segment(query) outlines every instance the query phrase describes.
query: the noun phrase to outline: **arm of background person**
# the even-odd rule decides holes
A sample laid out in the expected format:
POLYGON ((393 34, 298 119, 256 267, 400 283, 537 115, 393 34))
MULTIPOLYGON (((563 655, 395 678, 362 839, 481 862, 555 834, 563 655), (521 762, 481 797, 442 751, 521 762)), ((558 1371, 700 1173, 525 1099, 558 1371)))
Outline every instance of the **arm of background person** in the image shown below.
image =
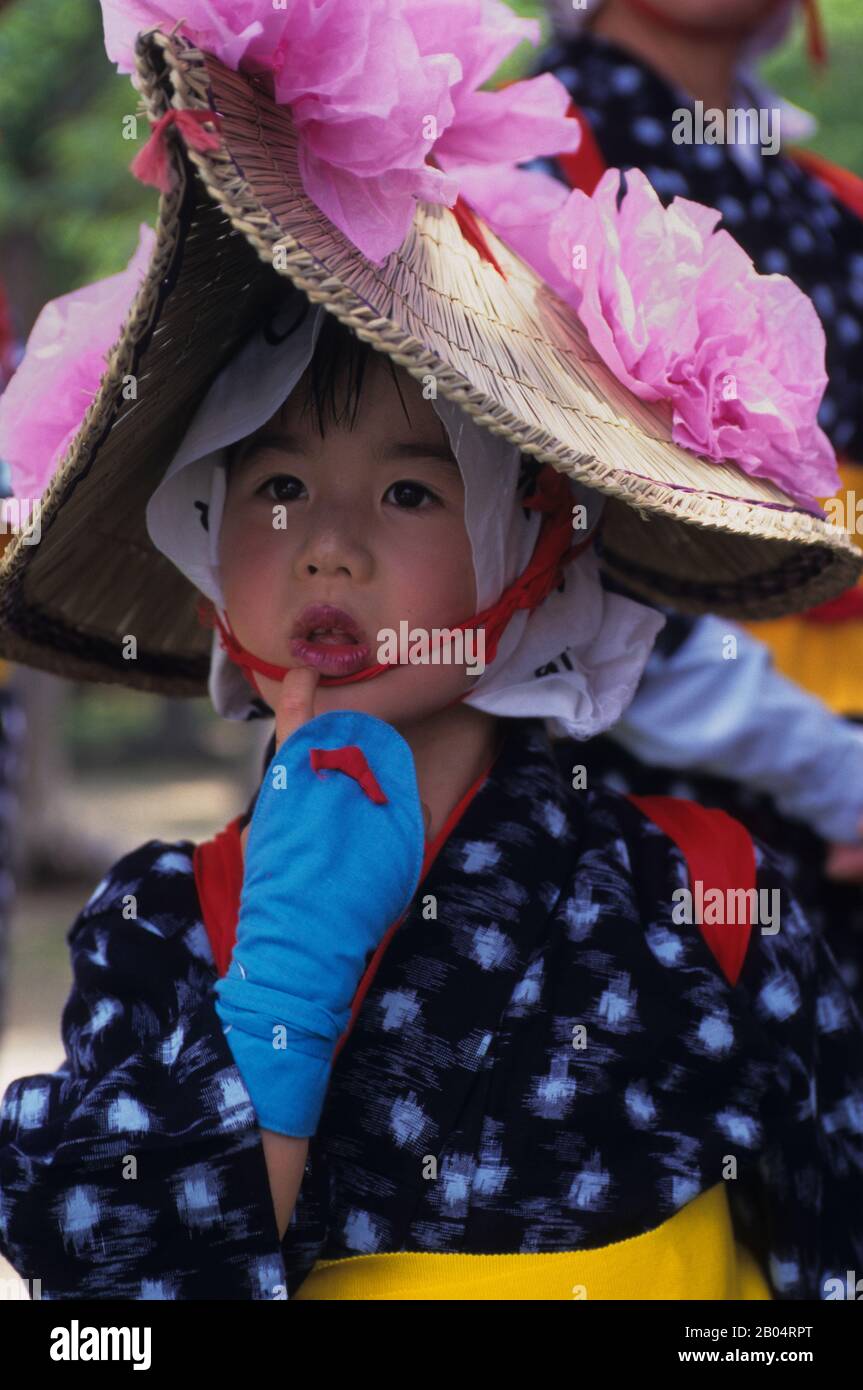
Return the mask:
POLYGON ((863 731, 830 711, 823 703, 774 669, 768 648, 728 620, 706 615, 693 623, 686 639, 669 654, 655 650, 631 706, 607 735, 644 763, 729 778, 772 796, 780 813, 805 823, 824 840, 843 843, 859 842, 863 807, 863 731), (724 656, 730 649, 729 638, 735 638, 736 656, 724 656))

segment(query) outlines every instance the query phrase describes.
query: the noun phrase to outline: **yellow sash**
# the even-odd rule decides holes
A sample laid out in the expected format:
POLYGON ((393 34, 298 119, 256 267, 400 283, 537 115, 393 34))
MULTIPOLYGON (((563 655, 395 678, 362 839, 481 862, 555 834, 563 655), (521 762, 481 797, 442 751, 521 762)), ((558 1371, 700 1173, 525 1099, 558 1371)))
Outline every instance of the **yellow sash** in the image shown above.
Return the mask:
MULTIPOLYGON (((748 630, 770 648, 777 669, 823 700, 836 713, 844 715, 863 715, 863 621, 858 619, 837 623, 820 624, 809 622, 796 614, 784 618, 746 623, 748 630)), ((863 469, 860 465, 843 462, 840 471, 843 486, 837 495, 842 504, 844 521, 856 544, 861 547, 861 535, 855 529, 858 524, 863 528, 863 469)))
POLYGON ((725 1184, 720 1181, 652 1231, 599 1249, 531 1254, 478 1255, 451 1253, 399 1252, 318 1261, 294 1297, 300 1300, 630 1300, 771 1300, 771 1290, 751 1253, 735 1243, 725 1184))

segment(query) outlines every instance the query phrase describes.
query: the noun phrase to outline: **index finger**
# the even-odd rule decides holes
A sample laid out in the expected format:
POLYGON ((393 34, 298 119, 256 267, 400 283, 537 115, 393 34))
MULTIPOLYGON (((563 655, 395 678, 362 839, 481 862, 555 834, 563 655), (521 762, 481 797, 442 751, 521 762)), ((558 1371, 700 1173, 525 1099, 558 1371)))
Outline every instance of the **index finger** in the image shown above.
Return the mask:
POLYGON ((275 713, 277 748, 300 727, 314 717, 314 697, 320 674, 315 668, 300 666, 289 670, 282 680, 275 713))

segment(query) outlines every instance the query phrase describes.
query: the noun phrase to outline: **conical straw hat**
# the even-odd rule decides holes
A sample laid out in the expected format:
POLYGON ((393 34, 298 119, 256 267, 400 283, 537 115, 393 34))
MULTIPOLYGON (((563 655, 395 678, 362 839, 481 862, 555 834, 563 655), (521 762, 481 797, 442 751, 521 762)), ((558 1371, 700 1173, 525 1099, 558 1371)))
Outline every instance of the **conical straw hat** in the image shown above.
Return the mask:
POLYGON ((608 496, 600 549, 604 568, 636 593, 688 612, 710 611, 740 618, 779 616, 831 598, 856 581, 862 565, 857 551, 838 529, 802 508, 771 483, 699 457, 672 443, 670 409, 637 400, 598 359, 575 313, 478 218, 477 223, 506 278, 472 246, 448 207, 418 202, 413 225, 403 244, 380 265, 370 263, 305 193, 298 170, 298 141, 289 107, 276 105, 255 79, 229 69, 179 36, 152 31, 137 39, 138 84, 153 122, 169 111, 218 112, 218 148, 199 152, 173 128, 169 142, 176 177, 160 204, 154 256, 92 405, 43 498, 39 545, 17 536, 0 560, 0 655, 78 679, 111 681, 170 694, 205 693, 212 635, 196 620, 197 592, 148 538, 144 511, 208 385, 261 315, 283 276, 419 380, 433 375, 438 391, 470 413, 478 423, 608 496), (124 399, 123 384, 131 374, 137 379, 137 399, 124 399), (124 657, 124 638, 136 636, 136 659, 124 657))

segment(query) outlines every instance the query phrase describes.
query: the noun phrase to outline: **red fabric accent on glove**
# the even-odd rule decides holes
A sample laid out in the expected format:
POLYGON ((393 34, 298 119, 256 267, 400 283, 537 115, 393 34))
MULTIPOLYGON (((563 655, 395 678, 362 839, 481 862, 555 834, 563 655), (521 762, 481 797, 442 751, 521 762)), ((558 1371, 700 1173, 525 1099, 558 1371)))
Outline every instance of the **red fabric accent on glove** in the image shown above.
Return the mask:
POLYGON ((370 799, 377 804, 384 804, 388 801, 372 771, 361 748, 354 745, 333 749, 310 748, 310 762, 313 771, 320 775, 319 769, 336 769, 344 772, 356 780, 370 799))
MULTIPOLYGON (((230 964, 236 936, 244 869, 240 826, 243 816, 238 816, 212 839, 196 846, 193 855, 194 875, 203 921, 211 946, 219 977, 224 976, 230 964)), ((452 811, 434 840, 426 843, 420 883, 424 882, 438 854, 488 776, 500 752, 499 746, 492 761, 472 784, 452 811)), ((403 918, 391 924, 368 964, 352 1002, 350 1022, 335 1048, 334 1061, 350 1035, 364 999, 389 944, 403 918)))

